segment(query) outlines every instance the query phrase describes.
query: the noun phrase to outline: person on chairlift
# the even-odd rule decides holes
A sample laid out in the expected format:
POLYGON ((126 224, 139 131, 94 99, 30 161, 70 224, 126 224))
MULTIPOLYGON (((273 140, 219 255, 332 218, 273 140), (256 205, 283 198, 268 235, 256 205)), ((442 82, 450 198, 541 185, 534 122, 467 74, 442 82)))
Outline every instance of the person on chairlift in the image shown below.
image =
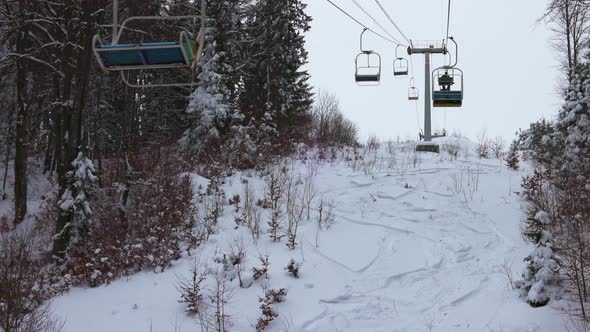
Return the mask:
POLYGON ((441 91, 450 91, 451 85, 453 85, 454 84, 453 79, 448 73, 448 71, 444 71, 446 72, 439 78, 439 84, 441 87, 441 91))

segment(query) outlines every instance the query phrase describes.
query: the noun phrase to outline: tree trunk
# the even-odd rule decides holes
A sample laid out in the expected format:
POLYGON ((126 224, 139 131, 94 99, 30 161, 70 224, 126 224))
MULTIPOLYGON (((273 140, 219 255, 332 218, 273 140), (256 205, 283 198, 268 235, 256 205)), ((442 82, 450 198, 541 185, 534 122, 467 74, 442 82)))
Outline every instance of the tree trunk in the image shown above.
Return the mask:
POLYGON ((9 126, 6 143, 5 150, 4 172, 2 188, 2 195, 1 200, 7 200, 6 188, 8 173, 9 163, 10 159, 10 155, 12 144, 13 144, 14 134, 12 126, 14 114, 14 109, 15 105, 13 102, 13 108, 9 115, 8 122, 9 126))
MULTIPOLYGON (((70 33, 62 56, 64 63, 62 67, 64 75, 60 85, 61 89, 61 95, 59 99, 59 116, 60 130, 58 133, 61 144, 56 144, 58 163, 57 169, 59 189, 59 197, 61 198, 66 190, 67 184, 67 179, 66 175, 71 167, 70 163, 74 160, 74 155, 77 145, 77 134, 76 129, 77 121, 74 120, 74 97, 72 84, 75 78, 74 70, 78 67, 74 63, 76 59, 74 50, 72 46, 75 42, 72 38, 76 33, 72 31, 73 25, 71 22, 72 15, 71 8, 66 7, 64 14, 64 21, 69 23, 65 29, 70 33)), ((59 263, 65 257, 68 247, 70 239, 70 234, 66 226, 70 224, 72 220, 72 214, 61 210, 56 221, 52 253, 59 263)))
MULTIPOLYGON (((27 76, 26 67, 23 59, 18 59, 16 65, 16 90, 17 106, 15 147, 16 149, 14 167, 14 174, 15 178, 14 185, 14 194, 15 214, 14 223, 18 224, 22 222, 27 212, 27 159, 28 155, 27 150, 28 145, 29 127, 30 118, 29 109, 25 102, 26 91, 27 87, 27 76)), ((25 35, 25 31, 19 31, 17 36, 16 47, 17 54, 23 54, 25 50, 24 41, 25 35)))
MULTIPOLYGON (((2 189, 2 195, 1 199, 5 201, 7 197, 6 192, 6 186, 8 174, 8 170, 10 157, 10 153, 12 142, 12 133, 9 133, 9 135, 6 144, 4 172, 3 182, 2 189)), ((12 122, 11 120, 10 123, 12 122)))
MULTIPOLYGON (((83 134, 82 121, 88 93, 88 86, 90 79, 91 53, 91 43, 93 32, 88 26, 82 31, 77 31, 83 24, 71 19, 76 18, 83 22, 89 22, 90 18, 86 7, 76 8, 82 12, 74 13, 74 2, 70 0, 63 14, 64 21, 69 23, 66 27, 68 39, 67 45, 64 49, 62 59, 64 59, 63 71, 64 75, 60 85, 61 89, 60 102, 59 119, 60 129, 58 133, 61 144, 56 141, 55 147, 57 152, 58 166, 57 168, 60 198, 68 186, 66 174, 71 170, 71 163, 81 149, 86 149, 82 145, 83 134), (81 50, 77 47, 72 45, 79 45, 81 50)), ((55 225, 56 235, 54 239, 52 251, 54 257, 58 258, 58 262, 64 258, 70 243, 70 231, 65 227, 72 222, 73 214, 61 211, 55 225)))

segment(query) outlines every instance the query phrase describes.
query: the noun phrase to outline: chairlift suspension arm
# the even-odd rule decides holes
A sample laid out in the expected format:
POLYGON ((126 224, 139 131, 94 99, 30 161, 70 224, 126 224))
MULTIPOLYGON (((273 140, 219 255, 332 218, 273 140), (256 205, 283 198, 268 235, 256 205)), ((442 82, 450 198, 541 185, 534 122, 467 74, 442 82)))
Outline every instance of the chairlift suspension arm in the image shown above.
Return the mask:
POLYGON ((453 68, 457 66, 458 62, 458 45, 456 41, 455 41, 453 37, 448 38, 455 44, 456 55, 455 58, 455 63, 451 66, 449 67, 453 68))
POLYGON ((113 9, 112 7, 113 13, 113 33, 112 40, 111 44, 116 44, 118 39, 118 0, 113 0, 113 9))
POLYGON ((369 29, 368 28, 364 28, 362 34, 361 32, 360 41, 360 48, 361 52, 366 54, 369 53, 374 52, 371 50, 365 50, 363 46, 363 40, 365 32, 369 29))

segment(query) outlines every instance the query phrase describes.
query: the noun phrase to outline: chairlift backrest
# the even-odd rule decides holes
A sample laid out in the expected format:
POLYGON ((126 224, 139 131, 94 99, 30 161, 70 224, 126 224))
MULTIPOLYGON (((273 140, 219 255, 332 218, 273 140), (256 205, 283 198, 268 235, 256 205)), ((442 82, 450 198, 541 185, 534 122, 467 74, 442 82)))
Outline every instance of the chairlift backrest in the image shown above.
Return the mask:
POLYGON ((394 66, 393 64, 394 70, 394 76, 400 77, 401 76, 407 76, 409 71, 408 60, 404 58, 399 58, 394 60, 394 66))
POLYGON ((416 101, 419 100, 419 90, 415 87, 410 87, 408 91, 408 100, 412 101, 416 101))

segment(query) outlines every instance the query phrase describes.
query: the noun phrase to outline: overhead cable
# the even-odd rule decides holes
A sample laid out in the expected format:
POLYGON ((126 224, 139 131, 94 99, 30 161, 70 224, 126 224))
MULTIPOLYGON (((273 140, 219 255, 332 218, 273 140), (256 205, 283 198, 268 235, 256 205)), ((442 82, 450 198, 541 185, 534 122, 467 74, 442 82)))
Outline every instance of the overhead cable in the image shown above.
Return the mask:
POLYGON ((393 44, 397 45, 398 43, 376 32, 362 23, 357 19, 348 13, 340 7, 330 0, 325 0, 328 2, 344 14, 361 26, 377 36, 393 44))
POLYGON ((403 44, 402 43, 386 29, 364 8, 355 0, 352 0, 355 5, 362 11, 383 31, 393 40, 399 45, 403 44))
POLYGON ((407 42, 409 44, 411 44, 411 42, 409 38, 403 33, 399 27, 392 18, 384 7, 379 0, 375 0, 375 1, 381 9, 386 16, 396 29, 407 42))

